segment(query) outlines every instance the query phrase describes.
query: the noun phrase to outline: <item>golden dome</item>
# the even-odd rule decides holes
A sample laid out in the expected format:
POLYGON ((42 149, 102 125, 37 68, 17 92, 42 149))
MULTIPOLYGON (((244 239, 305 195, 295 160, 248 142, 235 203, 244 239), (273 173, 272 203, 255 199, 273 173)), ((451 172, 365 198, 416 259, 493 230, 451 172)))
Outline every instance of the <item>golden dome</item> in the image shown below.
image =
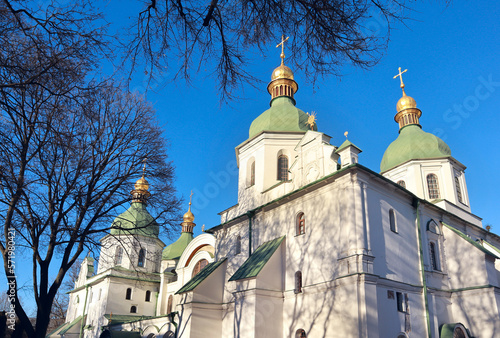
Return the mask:
POLYGON ((183 217, 183 221, 187 223, 192 223, 194 220, 194 216, 190 209, 190 207, 189 206, 189 210, 185 213, 183 217))
POLYGON ((294 76, 292 70, 287 66, 282 63, 280 66, 279 66, 273 71, 271 79, 273 80, 285 78, 285 79, 289 79, 294 80, 294 76))
POLYGON ((147 191, 149 188, 149 184, 145 178, 144 179, 144 176, 137 180, 134 186, 135 190, 140 191, 147 191))
POLYGON ((406 109, 412 108, 416 108, 417 106, 415 99, 411 98, 413 97, 407 96, 403 91, 403 96, 401 97, 397 103, 397 112, 399 112, 406 109))

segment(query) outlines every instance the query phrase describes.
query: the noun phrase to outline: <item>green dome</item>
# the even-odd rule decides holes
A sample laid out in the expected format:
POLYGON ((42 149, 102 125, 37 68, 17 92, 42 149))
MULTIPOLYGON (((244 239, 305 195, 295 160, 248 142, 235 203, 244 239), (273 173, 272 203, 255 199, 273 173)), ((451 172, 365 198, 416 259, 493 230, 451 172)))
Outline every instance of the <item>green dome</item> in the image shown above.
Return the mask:
POLYGON ((171 244, 164 249, 162 253, 162 260, 167 260, 178 259, 182 254, 188 245, 193 239, 193 234, 190 232, 182 232, 181 235, 177 241, 171 244))
POLYGON ((389 145, 384 154, 380 167, 381 172, 384 172, 412 159, 425 159, 445 157, 451 156, 451 151, 448 145, 438 137, 430 133, 425 132, 417 125, 414 124, 403 127, 400 131, 398 138, 389 145))
POLYGON ((132 202, 129 208, 124 212, 115 218, 111 227, 110 235, 140 235, 158 238, 159 232, 159 226, 153 217, 149 213, 146 208, 146 204, 139 202, 132 202))
MULTIPOLYGON (((263 131, 305 132, 311 129, 307 123, 309 116, 301 110, 295 107, 295 102, 291 97, 281 96, 271 100, 271 107, 256 118, 252 123, 249 130, 249 138, 251 138, 263 131)), ((316 124, 314 126, 314 130, 318 130, 316 124)))

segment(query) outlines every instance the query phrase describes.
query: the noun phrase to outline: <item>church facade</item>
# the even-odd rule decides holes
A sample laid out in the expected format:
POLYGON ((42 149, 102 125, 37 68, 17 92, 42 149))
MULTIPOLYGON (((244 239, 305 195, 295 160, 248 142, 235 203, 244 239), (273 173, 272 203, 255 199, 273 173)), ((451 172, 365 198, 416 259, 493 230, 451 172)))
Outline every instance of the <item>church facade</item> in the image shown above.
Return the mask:
POLYGON ((250 126, 248 139, 236 147, 239 171, 237 204, 221 212, 221 223, 197 237, 193 237, 194 217, 190 210, 185 214, 179 239, 167 247, 158 238, 158 226, 146 208, 148 184, 144 177, 137 181, 130 208, 116 219, 110 234, 103 238, 97 274, 93 274, 93 260, 84 259, 75 289, 71 293, 66 323, 50 336, 56 337, 261 337, 368 337, 378 338, 441 337, 500 337, 500 237, 483 228, 480 218, 471 212, 463 164, 451 156, 451 150, 444 141, 422 129, 419 120, 422 114, 413 98, 406 95, 400 69, 402 96, 398 102, 395 120, 399 126, 399 134, 383 155, 379 173, 359 163, 361 149, 347 139, 339 146, 332 145, 330 136, 318 130, 314 117, 297 108, 295 98, 298 86, 282 52, 282 64, 274 70, 268 89, 271 96, 270 108, 257 117, 250 126))

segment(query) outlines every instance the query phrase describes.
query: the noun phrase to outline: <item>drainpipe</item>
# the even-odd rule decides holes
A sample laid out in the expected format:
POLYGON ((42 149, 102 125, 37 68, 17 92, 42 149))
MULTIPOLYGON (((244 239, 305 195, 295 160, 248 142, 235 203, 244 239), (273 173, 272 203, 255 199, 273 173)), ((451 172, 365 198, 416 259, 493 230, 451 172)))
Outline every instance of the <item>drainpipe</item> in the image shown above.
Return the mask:
POLYGON ((84 326, 85 312, 86 307, 87 303, 88 291, 89 285, 86 285, 86 294, 85 298, 83 311, 82 315, 81 326, 79 337, 80 338, 82 337, 83 333, 84 326))
POLYGON ((417 221, 418 237, 419 250, 420 260, 420 265, 421 275, 423 287, 424 300, 426 315, 426 322, 428 334, 428 338, 432 338, 432 333, 430 323, 429 306, 428 301, 427 288, 425 272, 424 265, 423 248, 421 231, 420 212, 420 200, 417 200, 416 209, 417 216, 416 217, 417 221))
POLYGON ((252 252, 252 218, 255 214, 255 211, 253 210, 249 211, 246 214, 249 220, 249 257, 251 256, 252 252))
POLYGON ((179 315, 178 314, 177 310, 176 312, 172 312, 168 314, 168 316, 172 324, 174 325, 175 329, 174 337, 177 338, 178 323, 177 323, 174 321, 175 317, 175 315, 179 315))

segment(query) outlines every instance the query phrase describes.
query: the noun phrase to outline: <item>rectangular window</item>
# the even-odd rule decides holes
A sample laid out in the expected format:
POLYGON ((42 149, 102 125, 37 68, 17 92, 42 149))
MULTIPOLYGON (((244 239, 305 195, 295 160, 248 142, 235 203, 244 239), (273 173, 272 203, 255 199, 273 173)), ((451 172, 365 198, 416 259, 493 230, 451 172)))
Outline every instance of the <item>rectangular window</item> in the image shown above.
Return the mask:
POLYGON ((397 310, 400 312, 405 312, 405 306, 404 297, 403 293, 399 292, 396 293, 397 306, 397 310))

